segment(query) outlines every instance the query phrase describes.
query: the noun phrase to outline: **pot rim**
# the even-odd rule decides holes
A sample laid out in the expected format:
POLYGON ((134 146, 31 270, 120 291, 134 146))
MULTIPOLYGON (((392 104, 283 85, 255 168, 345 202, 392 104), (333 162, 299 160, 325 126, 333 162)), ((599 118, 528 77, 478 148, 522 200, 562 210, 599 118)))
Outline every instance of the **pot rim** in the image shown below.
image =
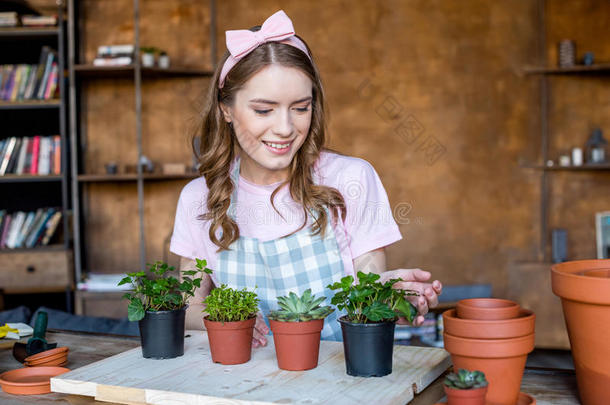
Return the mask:
POLYGON ((311 334, 320 333, 323 328, 324 324, 324 319, 318 319, 302 322, 280 321, 270 319, 270 328, 274 335, 276 334, 295 335, 304 335, 311 334))
POLYGON ((524 356, 531 352, 534 348, 535 337, 535 333, 519 337, 500 339, 483 339, 465 338, 449 334, 445 332, 443 333, 445 350, 454 355, 476 358, 506 358, 524 356), (458 351, 453 347, 449 347, 457 344, 463 345, 458 351), (505 349, 505 353, 500 352, 505 349))
POLYGON ((145 310, 145 313, 150 314, 166 314, 184 311, 188 308, 188 304, 183 307, 178 309, 170 310, 155 311, 145 310))
POLYGON ((389 324, 395 324, 397 320, 391 321, 380 322, 374 323, 355 323, 350 321, 346 319, 348 315, 345 315, 336 320, 342 324, 357 327, 368 327, 370 328, 386 326, 389 324))
POLYGON ((519 316, 515 318, 503 319, 490 320, 470 319, 466 319, 457 317, 457 310, 454 308, 446 310, 442 314, 443 318, 447 317, 452 318, 452 322, 466 323, 470 323, 483 326, 483 325, 491 327, 500 324, 506 324, 515 323, 526 322, 530 321, 530 317, 535 319, 535 313, 532 311, 524 308, 520 308, 519 316))
POLYGON ((610 273, 610 259, 591 259, 587 260, 580 260, 558 263, 551 266, 551 280, 553 293, 563 299, 587 303, 605 305, 610 305, 610 277, 606 278, 590 276, 578 273, 589 270, 608 270, 610 273))

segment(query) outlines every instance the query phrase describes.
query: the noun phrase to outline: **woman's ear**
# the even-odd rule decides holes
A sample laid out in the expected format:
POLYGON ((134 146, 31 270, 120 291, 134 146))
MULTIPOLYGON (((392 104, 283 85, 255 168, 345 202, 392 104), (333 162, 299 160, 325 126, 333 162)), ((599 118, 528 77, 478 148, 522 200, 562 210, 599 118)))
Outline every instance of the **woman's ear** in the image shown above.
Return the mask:
POLYGON ((231 108, 225 104, 221 102, 220 101, 219 106, 222 112, 224 118, 227 123, 231 123, 232 121, 231 112, 231 108))

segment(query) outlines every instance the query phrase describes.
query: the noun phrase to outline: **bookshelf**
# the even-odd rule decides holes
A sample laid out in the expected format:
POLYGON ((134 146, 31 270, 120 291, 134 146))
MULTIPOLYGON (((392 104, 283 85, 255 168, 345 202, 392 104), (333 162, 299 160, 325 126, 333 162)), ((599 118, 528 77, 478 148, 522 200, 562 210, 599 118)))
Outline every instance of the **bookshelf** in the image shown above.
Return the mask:
MULTIPOLYGON (((42 209, 53 207, 58 213, 57 228, 46 245, 41 245, 34 230, 34 218, 31 223, 30 232, 26 234, 24 225, 19 234, 24 235, 22 244, 16 247, 0 247, 0 283, 3 295, 20 294, 64 293, 66 310, 71 311, 73 287, 73 258, 70 222, 71 215, 67 125, 68 94, 62 72, 65 66, 65 36, 64 3, 57 1, 58 26, 54 27, 16 27, 0 29, 0 43, 3 49, 0 59, 0 65, 28 66, 23 81, 23 91, 19 91, 17 99, 12 99, 3 92, 0 102, 0 119, 4 125, 0 140, 5 145, 13 138, 20 140, 21 144, 15 144, 14 151, 21 152, 16 146, 27 145, 26 139, 32 143, 35 136, 46 137, 57 136, 58 144, 52 147, 58 161, 55 169, 52 162, 48 162, 50 174, 36 174, 31 164, 34 155, 24 149, 23 157, 3 151, 6 156, 15 156, 12 165, 7 166, 7 171, 0 175, 0 193, 3 197, 0 210, 4 210, 3 225, 10 229, 6 222, 7 214, 15 219, 18 212, 34 212, 40 209, 39 229, 44 232, 45 220, 42 209), (48 86, 48 95, 43 95, 43 99, 38 99, 35 90, 42 83, 52 83, 52 75, 45 80, 35 79, 34 65, 38 66, 42 58, 41 52, 47 46, 55 52, 52 58, 45 59, 57 63, 57 91, 48 86), (26 90, 30 80, 33 86, 31 94, 26 90), (32 246, 25 247, 28 239, 32 246), (17 170, 20 162, 22 170, 17 170)), ((13 71, 3 70, 5 80, 13 71)))
MULTIPOLYGON (((68 6, 70 105, 69 122, 71 141, 71 184, 74 213, 74 261, 76 281, 82 281, 90 274, 124 273, 143 269, 150 261, 167 259, 177 199, 183 186, 199 174, 188 168, 193 162, 192 152, 186 140, 186 127, 172 124, 185 121, 190 114, 187 109, 205 90, 213 73, 216 51, 215 1, 195 2, 180 0, 173 2, 144 2, 140 0, 117 2, 112 6, 99 3, 70 0, 68 6), (133 44, 135 55, 131 64, 120 66, 94 66, 93 61, 99 46, 133 44), (162 47, 171 57, 170 68, 141 66, 139 51, 141 46, 162 47), (156 170, 149 174, 136 164, 144 154, 156 163, 181 163, 187 165, 187 171, 181 174, 168 174, 156 170), (117 174, 106 174, 105 163, 116 162, 119 168, 117 174), (96 23, 91 15, 95 12, 97 20, 110 16, 103 26, 96 23), (120 25, 122 33, 111 30, 120 25)), ((123 294, 110 291, 83 291, 76 290, 75 307, 77 313, 87 315, 126 316, 126 302, 120 299, 123 294)))

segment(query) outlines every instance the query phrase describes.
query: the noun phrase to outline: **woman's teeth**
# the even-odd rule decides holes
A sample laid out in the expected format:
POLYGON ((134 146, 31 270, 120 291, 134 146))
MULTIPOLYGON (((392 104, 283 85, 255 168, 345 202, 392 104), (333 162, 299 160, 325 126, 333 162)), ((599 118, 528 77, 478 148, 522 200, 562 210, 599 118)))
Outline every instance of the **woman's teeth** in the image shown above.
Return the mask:
POLYGON ((290 143, 282 145, 281 144, 271 143, 263 141, 266 144, 274 148, 279 149, 284 149, 289 147, 290 145, 290 143))

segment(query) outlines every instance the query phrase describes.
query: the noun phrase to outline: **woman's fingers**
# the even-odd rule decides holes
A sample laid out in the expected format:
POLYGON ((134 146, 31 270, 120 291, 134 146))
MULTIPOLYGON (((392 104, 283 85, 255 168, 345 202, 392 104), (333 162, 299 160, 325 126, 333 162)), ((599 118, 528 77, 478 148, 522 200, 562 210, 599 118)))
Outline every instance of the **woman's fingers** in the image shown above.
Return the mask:
POLYGON ((267 340, 265 336, 269 333, 269 329, 266 324, 261 313, 258 313, 257 316, 254 328, 253 335, 252 347, 258 347, 267 345, 267 340))

